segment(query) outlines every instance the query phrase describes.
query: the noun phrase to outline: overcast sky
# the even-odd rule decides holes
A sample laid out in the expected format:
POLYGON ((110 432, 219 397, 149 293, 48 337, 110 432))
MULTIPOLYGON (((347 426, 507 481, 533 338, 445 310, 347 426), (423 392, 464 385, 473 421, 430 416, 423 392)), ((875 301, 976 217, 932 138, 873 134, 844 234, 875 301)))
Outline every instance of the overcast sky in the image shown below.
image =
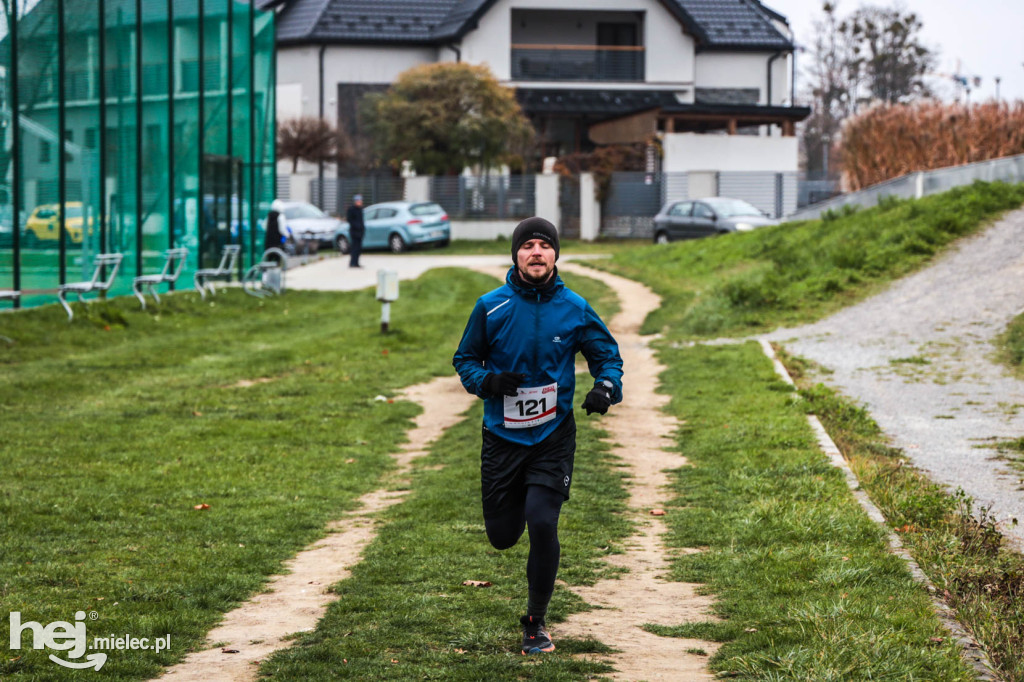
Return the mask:
MULTIPOLYGON (((995 77, 1001 77, 999 93, 1002 100, 1024 100, 1024 0, 899 0, 898 6, 915 13, 923 23, 921 37, 924 44, 938 53, 937 73, 956 74, 959 59, 961 75, 982 77, 981 86, 971 92, 971 102, 994 98, 996 94, 995 77)), ((798 45, 808 45, 812 41, 813 22, 822 16, 821 0, 761 0, 763 4, 787 17, 794 31, 798 45)), ((845 17, 864 4, 891 7, 895 4, 892 0, 838 0, 838 16, 845 17)), ((949 100, 954 98, 955 90, 950 79, 937 77, 929 82, 936 92, 949 100)), ((798 72, 797 87, 802 87, 805 78, 798 72)))

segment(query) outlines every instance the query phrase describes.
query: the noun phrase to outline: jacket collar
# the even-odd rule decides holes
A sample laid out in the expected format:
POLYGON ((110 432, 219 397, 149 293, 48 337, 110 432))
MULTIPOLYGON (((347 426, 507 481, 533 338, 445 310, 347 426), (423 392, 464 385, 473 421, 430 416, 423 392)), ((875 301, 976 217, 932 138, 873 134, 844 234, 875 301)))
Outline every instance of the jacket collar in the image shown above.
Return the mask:
POLYGON ((506 276, 506 284, 514 291, 518 294, 530 298, 537 298, 544 301, 550 300, 557 292, 564 288, 564 284, 558 274, 557 265, 554 269, 552 278, 544 284, 539 286, 526 282, 519 276, 515 266, 511 266, 506 276))

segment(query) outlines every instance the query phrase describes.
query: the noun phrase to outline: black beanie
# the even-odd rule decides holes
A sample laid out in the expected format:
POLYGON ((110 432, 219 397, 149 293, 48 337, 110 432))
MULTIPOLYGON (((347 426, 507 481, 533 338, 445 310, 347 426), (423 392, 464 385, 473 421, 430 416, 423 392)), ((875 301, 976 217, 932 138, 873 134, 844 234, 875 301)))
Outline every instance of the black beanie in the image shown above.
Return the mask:
POLYGON ((516 264, 516 254, 523 243, 532 239, 541 239, 547 242, 554 248, 557 260, 559 253, 559 239, 557 230, 553 224, 541 217, 531 217, 520 222, 515 229, 512 236, 511 252, 513 264, 516 264))

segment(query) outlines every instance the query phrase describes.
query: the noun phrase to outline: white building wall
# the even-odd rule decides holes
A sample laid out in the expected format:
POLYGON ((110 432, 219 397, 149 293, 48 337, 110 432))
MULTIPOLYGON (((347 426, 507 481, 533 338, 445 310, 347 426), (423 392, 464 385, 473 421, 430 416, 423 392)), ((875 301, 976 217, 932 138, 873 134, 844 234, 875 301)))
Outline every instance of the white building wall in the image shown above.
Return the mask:
MULTIPOLYGON (((759 104, 766 104, 767 75, 768 61, 775 53, 768 52, 758 53, 702 53, 696 56, 696 87, 719 88, 756 88, 760 91, 759 104)), ((790 91, 788 58, 784 55, 772 62, 772 104, 779 105, 788 102, 790 91)))
MULTIPOLYGON (((391 47, 329 46, 324 53, 324 117, 331 121, 337 121, 337 83, 391 83, 402 72, 419 64, 438 62, 439 52, 436 47, 391 47)), ((280 86, 297 86, 298 107, 294 101, 287 103, 278 100, 278 116, 287 111, 290 115, 297 108, 303 116, 319 116, 319 46, 280 47, 277 56, 278 92, 291 98, 297 96, 295 87, 281 90, 280 86)))
POLYGON ((673 133, 663 135, 663 170, 668 173, 702 171, 762 171, 785 172, 798 171, 798 137, 760 137, 741 135, 713 135, 689 133, 673 133))
MULTIPOLYGON (((643 43, 646 49, 645 83, 660 86, 692 86, 694 78, 694 44, 692 38, 682 33, 681 25, 658 0, 590 0, 584 5, 562 7, 583 12, 615 11, 645 12, 643 43)), ((500 81, 509 81, 511 77, 510 53, 513 31, 511 20, 512 10, 546 10, 563 9, 543 0, 499 0, 481 19, 477 29, 468 33, 463 39, 461 45, 463 61, 473 64, 487 64, 500 81)), ((608 83, 591 83, 581 81, 570 83, 573 88, 608 87, 608 83)), ((557 38, 556 43, 573 44, 582 41, 568 35, 557 38)), ((596 28, 585 24, 581 31, 588 30, 596 36, 596 28)), ((566 82, 558 82, 559 87, 566 87, 566 82)), ((543 83, 530 81, 531 86, 543 83)), ((537 35, 545 35, 538 30, 537 35)))

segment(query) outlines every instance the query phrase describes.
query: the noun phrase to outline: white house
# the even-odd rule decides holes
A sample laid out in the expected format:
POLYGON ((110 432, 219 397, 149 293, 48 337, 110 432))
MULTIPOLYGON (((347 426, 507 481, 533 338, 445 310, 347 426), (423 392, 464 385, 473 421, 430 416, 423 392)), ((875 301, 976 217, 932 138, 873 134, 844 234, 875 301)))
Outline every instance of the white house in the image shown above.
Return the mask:
POLYGON ((798 163, 794 124, 809 115, 809 108, 793 106, 794 43, 785 18, 755 0, 287 0, 279 10, 277 25, 278 61, 278 121, 305 114, 335 120, 350 133, 358 133, 357 106, 362 94, 386 88, 402 71, 425 62, 458 61, 488 65, 499 80, 516 90, 518 100, 542 137, 545 156, 588 150, 601 144, 642 141, 657 133, 663 139, 665 171, 795 171, 798 163))

